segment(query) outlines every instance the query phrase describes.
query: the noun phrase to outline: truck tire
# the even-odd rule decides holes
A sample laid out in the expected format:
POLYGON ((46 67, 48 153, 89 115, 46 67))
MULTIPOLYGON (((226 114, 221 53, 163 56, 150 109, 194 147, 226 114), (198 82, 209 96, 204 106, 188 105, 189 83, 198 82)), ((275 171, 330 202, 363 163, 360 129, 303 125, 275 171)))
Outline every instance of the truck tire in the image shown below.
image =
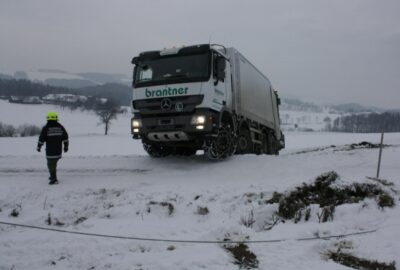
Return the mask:
POLYGON ((263 153, 265 154, 269 154, 270 149, 268 135, 268 131, 265 131, 264 129, 263 133, 262 148, 263 153))
POLYGON ((156 158, 166 157, 172 153, 172 151, 170 148, 161 146, 144 143, 143 144, 144 149, 151 157, 156 158))
POLYGON ((250 132, 248 129, 244 128, 240 130, 237 141, 237 146, 236 153, 239 154, 251 153, 252 152, 253 144, 251 140, 251 137, 250 132))
POLYGON ((206 142, 205 154, 209 159, 214 160, 221 160, 233 155, 236 149, 236 138, 232 128, 230 124, 222 124, 218 131, 216 135, 209 138, 207 144, 206 142))
POLYGON ((285 137, 283 133, 281 131, 281 138, 279 142, 280 143, 279 148, 279 150, 285 148, 285 137))
POLYGON ((274 135, 272 133, 268 132, 266 138, 266 140, 267 154, 274 155, 278 155, 279 153, 277 147, 277 142, 274 135))

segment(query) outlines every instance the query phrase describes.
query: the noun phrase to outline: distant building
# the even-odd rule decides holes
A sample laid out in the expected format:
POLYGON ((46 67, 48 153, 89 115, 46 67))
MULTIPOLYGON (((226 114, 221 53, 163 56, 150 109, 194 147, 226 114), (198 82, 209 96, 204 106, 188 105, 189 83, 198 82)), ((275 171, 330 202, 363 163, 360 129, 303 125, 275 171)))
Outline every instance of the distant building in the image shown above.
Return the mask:
POLYGON ((42 100, 37 96, 10 96, 9 101, 11 103, 29 104, 41 104, 42 102, 42 100))
POLYGON ((49 94, 41 98, 37 96, 14 96, 6 97, 10 103, 31 104, 48 104, 64 106, 73 107, 77 107, 81 106, 89 108, 93 108, 97 104, 103 104, 107 103, 108 99, 106 98, 99 98, 92 96, 88 96, 69 94, 49 94))
POLYGON ((102 104, 103 104, 107 103, 108 99, 106 98, 96 98, 96 101, 98 101, 102 104))
POLYGON ((42 98, 43 102, 47 104, 51 104, 68 103, 74 103, 78 102, 85 103, 88 99, 88 97, 80 95, 66 94, 48 94, 42 98))

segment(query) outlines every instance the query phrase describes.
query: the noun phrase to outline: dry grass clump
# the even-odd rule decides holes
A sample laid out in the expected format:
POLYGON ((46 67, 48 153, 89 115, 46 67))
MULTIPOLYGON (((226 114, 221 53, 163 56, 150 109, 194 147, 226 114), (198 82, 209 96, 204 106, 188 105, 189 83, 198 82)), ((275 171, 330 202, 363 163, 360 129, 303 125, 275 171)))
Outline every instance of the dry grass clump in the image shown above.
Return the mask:
POLYGON ((198 206, 197 209, 196 213, 199 215, 205 215, 209 214, 209 210, 208 207, 204 207, 198 206))
POLYGON ((394 261, 390 263, 379 262, 375 260, 371 260, 363 258, 359 258, 350 254, 341 252, 342 251, 339 251, 335 252, 329 252, 328 254, 328 258, 331 259, 337 263, 342 264, 342 265, 356 269, 365 270, 396 270, 396 266, 394 261))
POLYGON ((234 260, 234 264, 238 265, 240 269, 254 269, 258 268, 259 264, 257 257, 254 253, 250 251, 247 245, 243 243, 239 243, 241 244, 233 245, 225 245, 224 248, 226 250, 233 256, 234 260))
POLYGON ((270 200, 267 200, 266 203, 279 203, 278 215, 285 219, 294 219, 298 222, 304 216, 309 218, 309 212, 308 207, 312 204, 318 204, 322 209, 319 218, 320 222, 325 222, 333 219, 333 216, 336 206, 344 204, 357 203, 367 198, 375 198, 378 204, 381 208, 388 207, 393 207, 395 203, 393 198, 377 184, 361 183, 354 183, 350 185, 341 186, 333 185, 338 178, 338 174, 333 171, 319 175, 312 184, 304 184, 285 194, 275 192, 270 200))
POLYGON ((160 202, 150 201, 148 204, 149 208, 148 206, 147 212, 151 212, 150 206, 154 205, 158 205, 167 209, 168 210, 168 214, 170 217, 173 213, 175 209, 173 205, 171 203, 167 202, 160 202))

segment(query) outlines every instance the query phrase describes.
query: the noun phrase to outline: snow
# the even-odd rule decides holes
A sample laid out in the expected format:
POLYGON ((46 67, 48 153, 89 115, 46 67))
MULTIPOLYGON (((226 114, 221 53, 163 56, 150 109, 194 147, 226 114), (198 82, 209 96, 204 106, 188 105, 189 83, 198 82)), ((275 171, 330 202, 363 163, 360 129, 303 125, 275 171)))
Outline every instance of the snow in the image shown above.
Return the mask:
MULTIPOLYGON (((349 269, 324 258, 324 254, 340 240, 295 241, 295 239, 320 235, 335 235, 377 229, 376 233, 347 237, 352 244, 351 254, 380 261, 400 263, 400 207, 380 209, 372 198, 356 204, 346 204, 336 208, 334 221, 318 224, 318 206, 313 207, 310 221, 278 223, 270 230, 261 229, 263 224, 270 221, 277 206, 260 203, 261 195, 268 200, 274 191, 282 192, 290 190, 304 182, 310 182, 322 173, 333 170, 339 174, 341 183, 367 182, 366 176, 375 176, 378 149, 362 149, 347 151, 335 151, 345 144, 367 141, 378 143, 381 134, 355 134, 312 132, 285 132, 287 148, 278 156, 252 155, 235 156, 222 162, 210 162, 200 154, 192 158, 174 157, 154 160, 145 154, 139 141, 132 140, 129 132, 130 114, 122 115, 111 126, 110 135, 105 136, 94 113, 64 110, 50 105, 19 105, 0 101, 0 122, 16 125, 27 123, 43 126, 47 111, 58 111, 61 123, 69 130, 71 147, 59 163, 60 185, 47 186, 47 170, 43 153, 35 152, 37 137, 19 138, 0 138, 0 221, 46 227, 65 230, 103 234, 168 239, 197 240, 221 240, 229 234, 233 240, 248 236, 250 240, 284 239, 284 242, 249 244, 249 249, 257 255, 261 269, 349 269), (240 223, 252 211, 257 222, 253 228, 246 227, 240 223), (173 204, 174 210, 170 216, 167 208, 150 202, 159 203, 166 202, 173 204), (200 216, 197 212, 198 207, 208 207, 209 214, 200 216), (306 151, 332 145, 339 146, 318 151, 306 151), (14 208, 20 212, 18 217, 9 216, 14 208), (65 224, 61 226, 53 225, 57 220, 65 224), (52 225, 46 223, 50 214, 52 225)), ((162 243, 83 236, 0 225, 0 269, 239 269, 232 258, 219 244, 162 243)), ((393 145, 383 150, 381 177, 395 183, 394 189, 399 188, 400 133, 385 134, 385 143, 393 145)), ((397 205, 399 201, 399 194, 394 194, 397 205)))

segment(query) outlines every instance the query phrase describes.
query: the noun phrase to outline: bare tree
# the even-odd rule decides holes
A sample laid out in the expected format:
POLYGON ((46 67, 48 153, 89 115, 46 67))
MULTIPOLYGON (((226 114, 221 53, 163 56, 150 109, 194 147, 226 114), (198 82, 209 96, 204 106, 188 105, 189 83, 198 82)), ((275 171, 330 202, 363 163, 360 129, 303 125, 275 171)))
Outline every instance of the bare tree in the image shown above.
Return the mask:
POLYGON ((111 125, 111 121, 117 119, 118 113, 120 112, 119 108, 112 100, 108 100, 107 102, 100 104, 96 106, 96 114, 99 118, 100 120, 99 125, 100 125, 104 124, 105 128, 105 135, 107 135, 111 125))
POLYGON ((330 117, 326 116, 323 120, 323 121, 325 124, 325 130, 327 131, 331 131, 332 127, 331 128, 331 123, 332 121, 330 117))

